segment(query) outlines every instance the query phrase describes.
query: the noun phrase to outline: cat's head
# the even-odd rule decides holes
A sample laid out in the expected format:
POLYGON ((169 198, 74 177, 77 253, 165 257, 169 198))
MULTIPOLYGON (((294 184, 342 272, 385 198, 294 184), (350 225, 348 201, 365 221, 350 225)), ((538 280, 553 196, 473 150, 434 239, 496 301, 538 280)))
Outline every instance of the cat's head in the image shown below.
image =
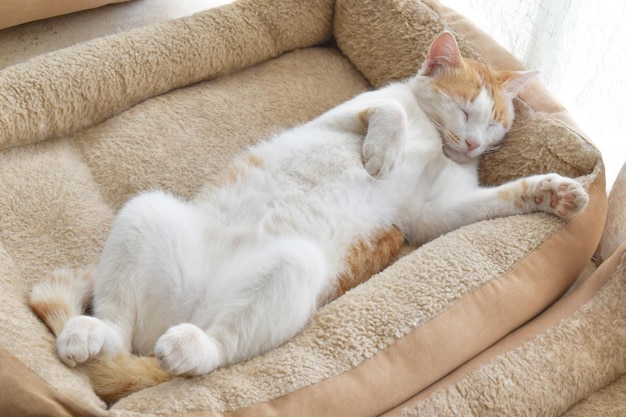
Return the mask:
POLYGON ((497 146, 511 127, 514 116, 512 100, 518 93, 526 81, 539 72, 535 71, 496 71, 478 62, 461 56, 456 40, 450 32, 443 32, 432 43, 425 60, 415 79, 420 106, 438 128, 441 134, 444 153, 450 158, 458 162, 466 162, 497 146))

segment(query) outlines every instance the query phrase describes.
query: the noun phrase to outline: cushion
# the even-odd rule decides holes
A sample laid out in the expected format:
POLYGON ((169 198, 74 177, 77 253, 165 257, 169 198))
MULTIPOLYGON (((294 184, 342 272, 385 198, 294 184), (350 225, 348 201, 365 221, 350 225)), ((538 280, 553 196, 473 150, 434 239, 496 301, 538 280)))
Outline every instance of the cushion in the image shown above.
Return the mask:
POLYGON ((5 0, 0 3, 0 29, 9 27, 32 21, 99 7, 108 4, 125 2, 130 0, 57 0, 53 1, 41 0, 31 0, 27 1, 11 0, 5 0))
MULTIPOLYGON (((611 189, 608 200, 607 218, 603 234, 596 253, 596 264, 601 264, 612 255, 620 253, 618 249, 626 240, 626 164, 623 165, 611 189)), ((626 373, 572 406, 563 416, 570 417, 577 417, 601 415, 606 416, 619 416, 626 415, 626 373)), ((608 333, 623 332, 623 325, 619 325, 625 319, 618 309, 610 312, 612 317, 607 317, 605 329, 608 333), (616 323, 613 327, 610 323, 616 323)), ((614 293, 613 297, 620 297, 619 293, 614 293)), ((616 355, 612 351, 610 355, 616 355)))
POLYGON ((626 242, 584 282, 538 317, 502 340, 416 397, 414 402, 409 402, 397 408, 395 415, 411 416, 438 415, 489 416, 521 415, 563 416, 622 415, 626 407, 624 391, 626 368, 626 332, 623 325, 626 314, 626 249, 626 242), (567 409, 581 399, 580 403, 567 409))
POLYGON ((272 133, 306 121, 358 93, 416 72, 432 39, 446 26, 457 33, 464 53, 501 68, 518 69, 520 64, 466 21, 435 1, 373 0, 300 1, 241 0, 224 7, 80 44, 0 71, 0 316, 0 381, 16 395, 0 399, 0 410, 20 410, 21 415, 36 415, 44 404, 69 415, 175 415, 377 415, 394 410, 540 313, 563 294, 591 258, 603 229, 607 205, 601 155, 585 138, 564 110, 536 80, 516 102, 517 120, 501 149, 481 160, 480 181, 493 185, 524 175, 553 171, 578 178, 591 195, 585 211, 568 222, 543 213, 489 220, 464 227, 417 248, 405 248, 400 258, 374 277, 322 308, 304 330, 279 349, 200 377, 177 379, 130 395, 107 408, 91 390, 79 368, 66 368, 57 357, 54 338, 23 302, 33 284, 56 267, 96 262, 115 211, 136 192, 158 187, 189 198, 207 181, 216 181, 237 152, 272 133))
POLYGON ((595 416, 618 417, 626 415, 626 373, 613 382, 591 394, 586 398, 577 403, 561 416, 563 417, 588 417, 595 416))
POLYGON ((608 198, 607 217, 605 227, 596 253, 597 263, 600 264, 612 254, 621 243, 626 242, 626 162, 622 167, 612 187, 608 198))

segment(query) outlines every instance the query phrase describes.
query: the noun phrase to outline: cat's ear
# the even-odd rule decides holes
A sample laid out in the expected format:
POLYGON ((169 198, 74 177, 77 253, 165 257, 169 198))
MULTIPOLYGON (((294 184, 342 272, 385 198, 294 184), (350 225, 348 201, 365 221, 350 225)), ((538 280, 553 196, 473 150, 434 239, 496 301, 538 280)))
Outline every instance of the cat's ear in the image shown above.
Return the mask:
POLYGON ((497 77, 501 84, 504 91, 508 94, 512 96, 516 96, 523 88, 526 82, 533 77, 540 73, 536 70, 530 70, 528 71, 497 71, 497 77))
POLYGON ((420 75, 428 76, 432 76, 438 69, 447 67, 464 68, 465 65, 457 44, 455 37, 449 32, 445 31, 440 34, 432 43, 420 71, 420 75))

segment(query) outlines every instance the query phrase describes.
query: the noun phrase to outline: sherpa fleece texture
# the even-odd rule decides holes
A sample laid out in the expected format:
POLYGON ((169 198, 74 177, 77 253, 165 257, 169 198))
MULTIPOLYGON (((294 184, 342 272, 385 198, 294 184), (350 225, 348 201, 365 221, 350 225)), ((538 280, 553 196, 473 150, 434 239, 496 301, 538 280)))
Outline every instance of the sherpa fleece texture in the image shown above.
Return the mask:
MULTIPOLYGON (((588 210, 569 222, 541 213, 478 223, 455 231, 415 250, 406 247, 402 257, 384 271, 323 308, 300 334, 283 346, 267 354, 196 378, 180 378, 130 396, 107 408, 92 392, 79 369, 67 369, 56 356, 54 338, 23 302, 31 286, 57 266, 96 263, 114 213, 135 192, 158 187, 189 198, 206 182, 215 180, 241 149, 271 134, 310 119, 362 91, 416 72, 432 39, 446 26, 457 32, 464 52, 504 69, 520 68, 516 60, 436 2, 346 0, 309 2, 304 0, 241 0, 230 5, 185 18, 100 39, 37 58, 0 72, 0 385, 14 393, 13 400, 2 398, 0 412, 20 410, 21 415, 38 412, 43 404, 80 415, 236 415, 379 415, 398 407, 544 310, 568 288, 593 253, 603 227, 606 202, 601 157, 558 104, 536 80, 516 104, 518 118, 504 146, 481 162, 481 180, 492 185, 522 175, 553 171, 577 177, 592 194, 588 210), (3 375, 23 375, 24 386, 3 375)), ((467 385, 468 391, 485 389, 481 382, 467 385)), ((595 379, 583 382, 589 391, 598 384, 595 379)), ((580 399, 573 394, 567 400, 572 404, 580 399)), ((605 368, 603 378, 617 371, 605 368)), ((494 368, 492 379, 497 380, 500 371, 494 368)))
MULTIPOLYGON (((624 244, 584 283, 526 326, 513 333, 491 349, 473 361, 481 364, 469 363, 454 373, 461 376, 451 375, 429 390, 431 395, 401 410, 401 416, 473 416, 477 417, 502 416, 559 416, 579 399, 583 399, 626 373, 626 331, 624 327, 626 287, 626 244, 624 244), (519 339, 526 339, 525 343, 519 344, 519 339)), ((622 378, 571 409, 565 416, 595 415, 623 415, 617 413, 626 409, 623 394, 611 395, 623 386, 622 378), (595 409, 596 414, 584 413, 595 409)))

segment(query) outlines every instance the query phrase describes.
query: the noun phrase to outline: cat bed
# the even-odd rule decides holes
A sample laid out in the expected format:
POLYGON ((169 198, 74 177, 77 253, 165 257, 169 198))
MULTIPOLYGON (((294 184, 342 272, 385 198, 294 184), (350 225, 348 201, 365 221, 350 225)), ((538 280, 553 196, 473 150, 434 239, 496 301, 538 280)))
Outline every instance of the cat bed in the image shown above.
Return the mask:
POLYGON ((417 248, 405 247, 392 265, 321 309, 303 331, 284 345, 264 355, 193 378, 182 377, 136 393, 108 406, 94 394, 81 370, 67 368, 57 357, 54 337, 25 304, 30 287, 56 267, 96 263, 115 211, 136 192, 157 187, 190 198, 206 181, 217 181, 237 152, 272 133, 311 119, 357 93, 415 74, 432 39, 445 28, 456 33, 463 53, 502 69, 521 69, 521 65, 467 20, 433 0, 346 0, 300 1, 241 0, 221 8, 76 45, 0 71, 0 382, 2 415, 75 415, 88 416, 145 415, 212 416, 519 415, 556 415, 625 372, 625 246, 616 250, 589 279, 556 303, 590 261, 604 228, 606 201, 603 167, 599 152, 585 138, 566 112, 535 79, 516 102, 517 119, 502 148, 482 158, 480 173, 484 184, 495 184, 533 173, 558 172, 578 179, 591 194, 586 210, 568 222, 542 213, 491 220, 464 227, 417 248))

